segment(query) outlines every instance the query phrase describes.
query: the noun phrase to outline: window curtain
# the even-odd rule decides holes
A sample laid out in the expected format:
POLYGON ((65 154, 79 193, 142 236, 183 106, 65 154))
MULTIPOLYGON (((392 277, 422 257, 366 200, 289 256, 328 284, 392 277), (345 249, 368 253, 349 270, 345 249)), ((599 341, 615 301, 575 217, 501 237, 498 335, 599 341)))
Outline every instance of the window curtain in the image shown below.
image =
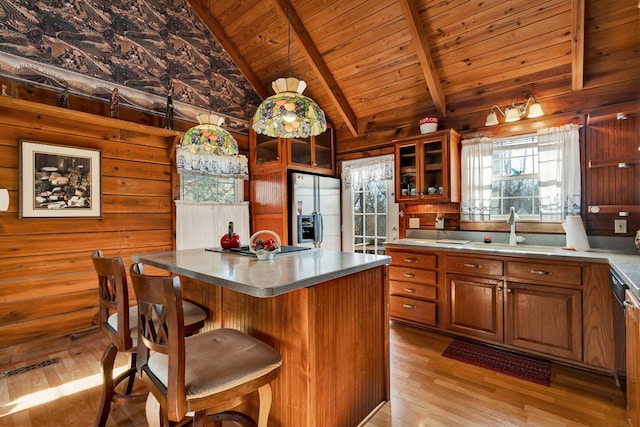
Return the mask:
POLYGON ((537 132, 539 161, 541 208, 541 221, 556 221, 563 220, 568 215, 580 215, 581 199, 580 159, 579 144, 579 125, 568 125, 559 127, 542 129, 537 132))
POLYGON ((394 159, 393 155, 378 156, 374 159, 361 159, 350 161, 345 161, 342 166, 342 177, 345 188, 356 187, 370 183, 389 180, 393 180, 394 159))
POLYGON ((247 245, 250 237, 249 214, 249 203, 231 204, 220 204, 212 202, 196 202, 176 200, 176 246, 177 250, 186 249, 212 247, 219 247, 222 235, 228 233, 228 222, 234 222, 234 232, 240 236, 241 244, 247 245))
POLYGON ((461 219, 465 220, 484 221, 490 221, 492 180, 492 168, 493 140, 489 138, 484 137, 472 139, 462 141, 461 160, 461 199, 461 219))

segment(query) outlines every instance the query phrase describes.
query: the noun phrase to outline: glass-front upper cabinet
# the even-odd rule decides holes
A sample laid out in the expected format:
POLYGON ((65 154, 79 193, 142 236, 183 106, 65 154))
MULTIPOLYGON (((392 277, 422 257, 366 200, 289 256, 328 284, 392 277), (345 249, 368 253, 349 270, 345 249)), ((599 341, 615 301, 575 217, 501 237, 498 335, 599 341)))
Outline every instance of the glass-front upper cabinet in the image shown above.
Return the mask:
POLYGON ((255 133, 252 128, 249 134, 249 155, 252 167, 265 167, 271 164, 275 165, 281 162, 282 158, 282 145, 280 139, 269 136, 255 133))
POLYGON ((311 170, 332 175, 335 175, 334 137, 334 129, 332 125, 328 123, 327 130, 319 135, 310 137, 303 139, 292 139, 288 140, 289 154, 289 165, 295 166, 299 169, 311 170))
POLYGON ((319 135, 306 138, 299 138, 293 139, 269 137, 255 132, 249 126, 249 152, 250 170, 263 169, 270 169, 274 167, 283 167, 304 171, 308 171, 331 176, 335 176, 335 131, 332 125, 328 123, 326 131, 319 135))
POLYGON ((451 129, 437 132, 395 140, 396 184, 396 202, 401 203, 460 202, 460 167, 459 134, 451 129))

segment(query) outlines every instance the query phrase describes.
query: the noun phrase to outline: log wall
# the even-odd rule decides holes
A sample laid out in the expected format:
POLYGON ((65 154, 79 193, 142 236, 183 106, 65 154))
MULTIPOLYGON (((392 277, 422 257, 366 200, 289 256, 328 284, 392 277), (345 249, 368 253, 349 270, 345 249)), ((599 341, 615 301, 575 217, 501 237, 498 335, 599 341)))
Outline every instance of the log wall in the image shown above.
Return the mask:
POLYGON ((0 212, 0 359, 0 365, 12 363, 47 348, 62 346, 97 331, 97 279, 89 256, 94 250, 101 249, 108 256, 123 256, 127 265, 131 262, 130 255, 136 253, 169 250, 174 248, 174 199, 176 195, 176 175, 172 166, 170 151, 183 132, 150 126, 8 97, 0 97, 0 188, 8 188, 10 197, 9 211, 0 212), (20 167, 20 140, 24 140, 101 150, 102 218, 19 218, 20 167))

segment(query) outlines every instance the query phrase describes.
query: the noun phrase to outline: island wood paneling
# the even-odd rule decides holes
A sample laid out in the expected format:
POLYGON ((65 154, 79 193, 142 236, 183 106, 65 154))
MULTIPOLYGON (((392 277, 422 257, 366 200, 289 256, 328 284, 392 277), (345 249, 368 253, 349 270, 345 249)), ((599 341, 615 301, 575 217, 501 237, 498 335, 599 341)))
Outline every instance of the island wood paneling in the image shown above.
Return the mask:
MULTIPOLYGON (((257 298, 192 279, 181 277, 184 296, 216 312, 216 322, 219 326, 239 329, 269 343, 282 355, 283 363, 279 376, 273 383, 273 404, 269 419, 269 426, 355 426, 380 404, 389 399, 388 310, 388 294, 387 267, 382 266, 270 298, 257 298)), ((256 280, 270 280, 265 276, 256 280)), ((248 408, 250 414, 257 408, 248 408)), ((206 328, 213 326, 210 321, 206 328)))
POLYGON ((95 249, 102 249, 107 256, 122 255, 128 265, 132 253, 173 249, 172 190, 172 169, 168 151, 181 132, 146 126, 11 98, 3 97, 0 104, 0 184, 10 192, 10 211, 0 213, 0 303, 0 366, 56 343, 62 345, 97 329, 97 281, 89 256, 95 249), (102 170, 102 218, 19 218, 19 143, 21 139, 39 142, 100 150, 102 170))

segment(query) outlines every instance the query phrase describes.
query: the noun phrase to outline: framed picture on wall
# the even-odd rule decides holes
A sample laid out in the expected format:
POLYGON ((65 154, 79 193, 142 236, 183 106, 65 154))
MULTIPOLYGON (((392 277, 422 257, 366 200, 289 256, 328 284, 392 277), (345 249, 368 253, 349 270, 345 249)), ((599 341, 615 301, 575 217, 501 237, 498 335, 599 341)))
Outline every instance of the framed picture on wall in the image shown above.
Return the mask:
POLYGON ((101 150, 80 148, 20 140, 20 208, 19 212, 20 218, 100 218, 102 213, 101 208, 101 150))

